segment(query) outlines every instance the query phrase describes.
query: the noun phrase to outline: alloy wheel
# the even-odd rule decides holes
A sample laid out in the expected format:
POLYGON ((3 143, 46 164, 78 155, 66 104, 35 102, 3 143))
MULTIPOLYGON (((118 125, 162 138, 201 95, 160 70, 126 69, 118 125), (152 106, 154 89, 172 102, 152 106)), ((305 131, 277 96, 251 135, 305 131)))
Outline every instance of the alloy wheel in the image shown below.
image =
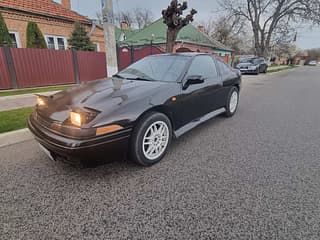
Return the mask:
POLYGON ((146 158, 150 160, 154 160, 161 156, 165 151, 169 142, 169 136, 170 138, 169 129, 166 123, 162 121, 158 121, 153 123, 152 123, 147 130, 144 135, 142 143, 143 152, 146 158))

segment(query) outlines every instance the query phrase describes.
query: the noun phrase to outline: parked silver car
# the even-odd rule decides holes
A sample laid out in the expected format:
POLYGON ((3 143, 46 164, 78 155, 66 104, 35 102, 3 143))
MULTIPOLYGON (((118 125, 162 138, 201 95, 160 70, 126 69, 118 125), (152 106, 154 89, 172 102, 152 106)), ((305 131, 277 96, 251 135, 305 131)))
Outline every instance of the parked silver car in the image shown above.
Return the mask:
POLYGON ((317 64, 318 64, 316 60, 313 60, 309 62, 308 65, 311 66, 317 66, 317 64))

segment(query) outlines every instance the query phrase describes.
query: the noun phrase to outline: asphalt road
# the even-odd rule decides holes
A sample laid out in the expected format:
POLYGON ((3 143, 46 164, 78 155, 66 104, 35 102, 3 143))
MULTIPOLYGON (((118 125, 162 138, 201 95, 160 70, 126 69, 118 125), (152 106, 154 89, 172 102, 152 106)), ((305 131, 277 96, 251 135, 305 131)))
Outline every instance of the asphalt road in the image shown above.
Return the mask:
POLYGON ((288 72, 259 77, 253 76, 245 77, 239 112, 231 119, 219 117, 206 123, 187 134, 174 143, 168 155, 161 163, 150 168, 142 168, 124 160, 117 161, 94 168, 80 169, 60 163, 51 162, 40 150, 34 140, 0 149, 0 239, 238 239, 320 239, 320 100, 319 96, 320 84, 320 67, 303 67, 288 72))

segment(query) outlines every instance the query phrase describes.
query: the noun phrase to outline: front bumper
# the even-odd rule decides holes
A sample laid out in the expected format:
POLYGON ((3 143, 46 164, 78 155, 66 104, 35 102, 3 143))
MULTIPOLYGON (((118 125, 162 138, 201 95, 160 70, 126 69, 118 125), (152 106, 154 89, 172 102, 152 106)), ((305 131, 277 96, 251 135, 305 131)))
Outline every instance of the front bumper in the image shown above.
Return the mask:
POLYGON ((75 139, 60 135, 41 125, 31 116, 28 120, 28 126, 30 130, 33 134, 38 142, 49 151, 54 159, 61 157, 67 160, 71 160, 72 161, 76 160, 101 159, 107 159, 111 156, 116 152, 121 151, 127 151, 127 150, 132 129, 126 129, 113 133, 101 136, 88 139, 75 139))
POLYGON ((242 74, 252 74, 257 73, 258 70, 257 69, 253 70, 245 69, 238 69, 240 70, 242 74))

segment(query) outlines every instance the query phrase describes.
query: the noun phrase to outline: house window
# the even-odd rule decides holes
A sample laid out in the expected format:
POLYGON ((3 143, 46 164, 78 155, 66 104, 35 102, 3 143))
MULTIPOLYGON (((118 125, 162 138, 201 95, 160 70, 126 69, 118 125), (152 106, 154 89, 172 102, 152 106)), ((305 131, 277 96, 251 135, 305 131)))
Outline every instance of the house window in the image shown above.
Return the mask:
POLYGON ((49 49, 58 50, 66 50, 67 48, 67 41, 65 37, 57 36, 46 35, 45 37, 46 39, 47 45, 49 49))
POLYGON ((58 44, 58 49, 61 50, 65 50, 66 48, 65 40, 62 38, 57 38, 58 44))
POLYGON ((9 31, 9 32, 13 45, 14 48, 21 48, 21 43, 19 35, 19 33, 14 31, 9 31))
POLYGON ((54 38, 52 37, 47 37, 47 45, 49 49, 55 49, 55 47, 54 38))

